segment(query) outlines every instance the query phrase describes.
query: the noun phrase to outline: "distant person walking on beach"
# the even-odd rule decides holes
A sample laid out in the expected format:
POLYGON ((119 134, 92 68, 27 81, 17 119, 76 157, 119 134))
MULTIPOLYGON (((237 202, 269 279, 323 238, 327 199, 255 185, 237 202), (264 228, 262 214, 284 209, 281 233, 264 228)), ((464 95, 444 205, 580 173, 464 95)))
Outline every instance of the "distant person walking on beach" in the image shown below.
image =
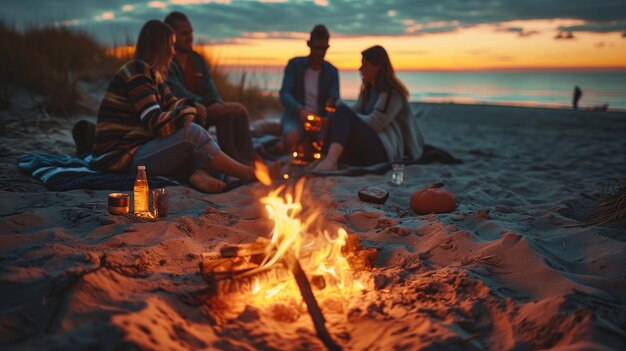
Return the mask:
POLYGON ((243 104, 236 102, 224 102, 220 96, 210 74, 210 69, 204 57, 193 50, 193 28, 186 15, 180 12, 175 11, 168 14, 164 21, 173 28, 176 34, 175 55, 168 69, 167 82, 174 95, 180 98, 189 98, 201 104, 200 109, 206 109, 206 120, 207 126, 215 126, 219 145, 224 152, 238 161, 252 166, 255 156, 252 143, 249 122, 249 112, 243 104))
POLYGON ((331 64, 323 59, 329 47, 329 31, 323 24, 317 24, 312 30, 307 44, 310 49, 310 54, 305 57, 296 57, 291 59, 286 66, 280 92, 280 100, 283 107, 281 122, 283 136, 288 150, 294 150, 302 140, 305 134, 303 125, 308 115, 314 114, 320 116, 326 115, 325 106, 334 108, 335 103, 339 98, 339 78, 337 69, 331 64))
POLYGON ((150 20, 142 27, 136 43, 135 58, 122 66, 109 84, 99 107, 95 143, 93 148, 94 166, 106 170, 120 172, 135 172, 138 165, 145 165, 149 175, 185 176, 193 186, 204 192, 220 192, 226 184, 208 173, 213 170, 242 179, 255 179, 254 168, 237 162, 225 154, 207 131, 203 115, 199 113, 198 105, 191 99, 177 99, 164 82, 167 69, 173 57, 175 40, 174 32, 170 26, 158 20, 150 20))
POLYGON ((402 161, 406 156, 416 160, 422 156, 424 141, 417 119, 408 103, 408 91, 404 84, 397 78, 386 50, 380 46, 374 46, 362 51, 362 64, 359 70, 362 75, 362 87, 355 106, 353 109, 342 103, 338 104, 335 114, 328 118, 328 128, 323 151, 325 157, 312 169, 317 171, 336 170, 339 162, 362 166, 380 163, 402 161))
POLYGON ((575 86, 573 93, 573 109, 576 110, 578 109, 578 105, 580 98, 581 98, 583 93, 580 87, 579 86, 575 86))

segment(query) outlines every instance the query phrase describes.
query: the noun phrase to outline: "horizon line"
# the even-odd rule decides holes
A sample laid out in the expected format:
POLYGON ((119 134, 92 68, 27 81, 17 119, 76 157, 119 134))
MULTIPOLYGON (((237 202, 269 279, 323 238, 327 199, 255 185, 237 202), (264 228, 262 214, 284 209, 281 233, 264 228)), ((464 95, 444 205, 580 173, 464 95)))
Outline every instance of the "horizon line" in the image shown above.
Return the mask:
MULTIPOLYGON (((546 66, 520 66, 518 67, 485 67, 449 68, 403 68, 394 70, 397 72, 439 72, 443 73, 468 72, 527 72, 531 71, 540 72, 607 72, 613 73, 618 72, 622 72, 626 73, 626 66, 568 66, 564 67, 546 66)), ((219 67, 234 68, 244 68, 249 67, 263 69, 283 69, 284 65, 243 64, 232 64, 218 63, 213 66, 219 67)), ((357 68, 336 67, 341 70, 356 70, 357 68)))

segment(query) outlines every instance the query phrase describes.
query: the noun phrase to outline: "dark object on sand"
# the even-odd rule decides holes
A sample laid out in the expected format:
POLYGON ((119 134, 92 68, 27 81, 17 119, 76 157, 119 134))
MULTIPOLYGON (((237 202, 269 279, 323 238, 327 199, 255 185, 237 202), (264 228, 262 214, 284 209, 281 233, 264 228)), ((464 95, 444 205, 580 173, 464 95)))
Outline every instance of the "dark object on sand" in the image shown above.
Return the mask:
POLYGON ((74 125, 72 130, 72 134, 76 147, 76 156, 83 156, 91 153, 95 141, 96 129, 95 124, 86 120, 80 120, 74 125))
POLYGON ((609 107, 609 105, 607 104, 604 104, 600 105, 595 105, 591 107, 591 111, 600 112, 604 112, 608 111, 609 107))
POLYGON ((388 192, 382 189, 375 187, 365 187, 358 192, 359 199, 362 201, 378 204, 384 204, 386 200, 390 197, 388 192))

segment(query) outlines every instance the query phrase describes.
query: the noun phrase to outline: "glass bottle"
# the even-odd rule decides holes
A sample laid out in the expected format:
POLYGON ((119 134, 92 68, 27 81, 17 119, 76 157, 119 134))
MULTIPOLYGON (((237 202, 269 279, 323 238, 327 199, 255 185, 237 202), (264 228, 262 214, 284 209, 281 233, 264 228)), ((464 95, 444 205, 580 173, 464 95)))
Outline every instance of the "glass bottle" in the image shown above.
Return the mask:
POLYGON ((133 211, 135 215, 145 216, 149 214, 149 189, 146 172, 145 166, 138 166, 137 175, 134 185, 133 197, 134 197, 133 207, 133 211))

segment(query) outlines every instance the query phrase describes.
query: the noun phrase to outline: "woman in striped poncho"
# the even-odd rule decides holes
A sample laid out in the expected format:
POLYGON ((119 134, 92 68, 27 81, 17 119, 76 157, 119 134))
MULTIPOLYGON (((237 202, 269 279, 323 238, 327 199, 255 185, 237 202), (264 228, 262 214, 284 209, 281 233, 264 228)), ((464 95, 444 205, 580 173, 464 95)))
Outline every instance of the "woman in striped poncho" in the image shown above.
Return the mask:
POLYGON ((136 46, 135 58, 124 65, 114 76, 105 93, 98 112, 95 144, 93 148, 94 165, 104 170, 122 172, 134 172, 138 165, 145 165, 149 174, 182 177, 187 177, 192 185, 204 192, 218 192, 224 188, 225 183, 212 177, 208 171, 213 170, 242 179, 254 179, 254 168, 237 162, 221 151, 217 143, 206 130, 206 117, 199 113, 193 101, 186 99, 177 99, 170 91, 164 81, 168 67, 174 54, 175 34, 167 24, 157 20, 150 20, 141 29, 136 46))

